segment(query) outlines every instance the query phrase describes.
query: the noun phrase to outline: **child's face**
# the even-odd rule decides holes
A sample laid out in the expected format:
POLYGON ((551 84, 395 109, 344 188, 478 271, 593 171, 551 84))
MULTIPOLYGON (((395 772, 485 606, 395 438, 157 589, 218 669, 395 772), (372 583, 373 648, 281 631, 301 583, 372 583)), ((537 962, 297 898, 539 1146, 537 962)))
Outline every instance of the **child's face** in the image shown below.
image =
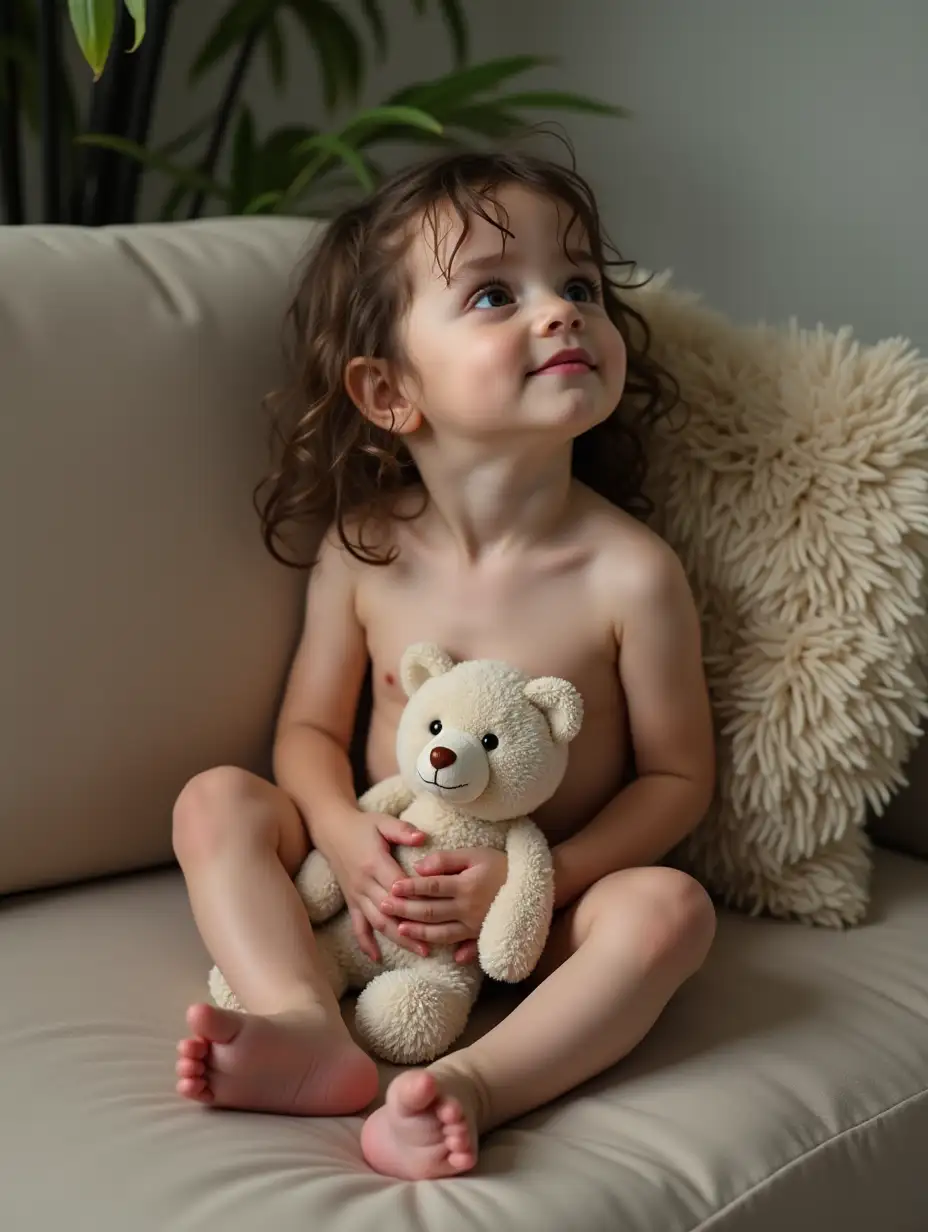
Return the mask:
POLYGON ((501 232, 482 218, 471 217, 470 233, 454 258, 450 285, 442 274, 462 228, 452 211, 439 234, 441 263, 435 258, 430 227, 417 236, 408 257, 414 289, 401 340, 415 376, 404 392, 432 429, 470 437, 517 431, 548 431, 557 438, 571 439, 609 417, 620 400, 627 370, 624 340, 604 309, 600 287, 601 273, 587 252, 587 239, 576 224, 569 235, 570 258, 564 251, 564 231, 571 219, 567 207, 515 184, 502 189, 497 196, 508 215, 509 237, 503 253, 501 232), (564 362, 544 367, 565 351, 564 362))

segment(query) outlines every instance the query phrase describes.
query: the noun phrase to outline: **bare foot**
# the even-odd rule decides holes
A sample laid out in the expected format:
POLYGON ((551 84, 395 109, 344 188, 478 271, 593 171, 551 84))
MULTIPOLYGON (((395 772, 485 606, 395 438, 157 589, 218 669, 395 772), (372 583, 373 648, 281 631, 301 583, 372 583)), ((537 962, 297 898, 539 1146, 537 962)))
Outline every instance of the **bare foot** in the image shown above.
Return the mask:
POLYGON ((317 1015, 303 1013, 264 1017, 242 1014, 205 1004, 191 1005, 186 1015, 191 1037, 178 1042, 177 1090, 183 1097, 216 1107, 309 1116, 346 1115, 359 1112, 371 1102, 378 1091, 377 1065, 352 1041, 346 1030, 332 1023, 321 1010, 317 1015))
POLYGON ((365 1160, 378 1172, 398 1178, 414 1180, 454 1176, 474 1167, 477 1157, 477 1140, 473 1116, 468 1116, 461 1100, 442 1091, 440 1081, 428 1070, 405 1072, 396 1077, 388 1088, 384 1106, 375 1110, 366 1120, 362 1128, 361 1143, 365 1160))

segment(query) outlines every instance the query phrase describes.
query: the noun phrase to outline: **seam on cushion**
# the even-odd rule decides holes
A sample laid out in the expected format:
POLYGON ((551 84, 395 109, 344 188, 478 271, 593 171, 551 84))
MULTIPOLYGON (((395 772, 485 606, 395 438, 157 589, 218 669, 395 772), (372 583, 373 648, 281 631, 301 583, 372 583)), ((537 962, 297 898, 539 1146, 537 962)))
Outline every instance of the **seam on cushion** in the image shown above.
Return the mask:
POLYGON ((719 1221, 749 1199, 772 1185, 787 1172, 819 1153, 828 1150, 845 1139, 882 1121, 914 1102, 921 1101, 928 1097, 928 1089, 922 1088, 892 1105, 836 1133, 783 1164, 772 1173, 757 1182, 702 1221, 691 1228, 689 1232, 706 1232, 716 1226, 719 1221))

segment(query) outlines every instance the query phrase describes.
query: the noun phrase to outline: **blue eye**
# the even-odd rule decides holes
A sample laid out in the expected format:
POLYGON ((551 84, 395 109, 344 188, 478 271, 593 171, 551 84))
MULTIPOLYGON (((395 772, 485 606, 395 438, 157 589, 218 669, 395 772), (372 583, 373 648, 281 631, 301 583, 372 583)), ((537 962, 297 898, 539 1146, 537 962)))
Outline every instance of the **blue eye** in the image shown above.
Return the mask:
POLYGON ((513 302, 511 295, 506 288, 500 285, 493 285, 482 290, 472 304, 476 308, 500 308, 513 302))
POLYGON ((564 298, 573 302, 590 303, 596 300, 598 287, 587 278, 573 278, 564 287, 564 298))

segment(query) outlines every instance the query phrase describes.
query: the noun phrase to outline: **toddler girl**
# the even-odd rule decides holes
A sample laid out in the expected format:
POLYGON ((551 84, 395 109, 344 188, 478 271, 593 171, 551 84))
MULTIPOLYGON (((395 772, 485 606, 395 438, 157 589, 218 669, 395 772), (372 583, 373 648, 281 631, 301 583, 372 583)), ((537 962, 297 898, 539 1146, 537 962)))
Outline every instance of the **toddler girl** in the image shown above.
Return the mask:
POLYGON ((394 733, 405 699, 397 678, 400 654, 413 641, 439 642, 456 658, 502 658, 529 674, 568 677, 585 699, 585 719, 560 790, 535 817, 554 849, 556 913, 544 958, 516 1010, 482 1038, 423 1069, 401 1072, 362 1128, 363 1155, 381 1173, 407 1178, 451 1176, 474 1167, 481 1134, 566 1092, 619 1060, 644 1037, 676 989, 703 964, 715 930, 712 903, 694 879, 659 862, 701 820, 714 788, 713 740, 695 605, 676 555, 641 522, 644 428, 673 405, 672 383, 647 356, 647 327, 621 295, 591 190, 575 172, 526 155, 466 152, 442 156, 401 172, 328 226, 314 250, 293 313, 301 351, 299 388, 279 406, 284 455, 262 503, 266 542, 279 556, 285 524, 329 525, 309 577, 305 624, 276 728, 273 785, 232 766, 209 770, 189 782, 176 803, 173 839, 202 938, 249 1014, 194 1004, 176 1064, 181 1095, 214 1106, 319 1116, 358 1113, 376 1097, 377 1068, 350 1037, 318 961, 310 925, 291 879, 314 843, 335 868, 361 944, 375 957, 378 933, 423 954, 434 944, 454 944, 460 960, 472 960, 481 923, 507 872, 504 853, 483 849, 429 856, 406 878, 389 847, 423 841, 411 825, 358 811, 348 753, 365 673, 372 671, 373 706, 365 747, 370 782, 395 774, 394 733))

